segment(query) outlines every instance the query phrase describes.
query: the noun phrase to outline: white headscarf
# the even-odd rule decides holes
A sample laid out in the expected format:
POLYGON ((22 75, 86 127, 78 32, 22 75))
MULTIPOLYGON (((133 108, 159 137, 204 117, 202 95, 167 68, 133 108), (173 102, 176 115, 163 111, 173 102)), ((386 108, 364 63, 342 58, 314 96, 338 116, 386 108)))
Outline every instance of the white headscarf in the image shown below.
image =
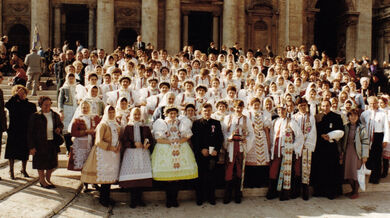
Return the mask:
POLYGON ((70 134, 72 127, 72 125, 75 120, 76 119, 82 116, 90 116, 91 114, 91 106, 88 101, 82 100, 76 110, 70 123, 68 127, 68 131, 70 134), (81 108, 83 104, 88 104, 89 106, 89 110, 87 114, 83 114, 81 108))
POLYGON ((116 122, 115 117, 115 115, 113 119, 109 119, 108 112, 110 108, 111 110, 111 108, 115 110, 115 108, 110 105, 107 105, 104 110, 104 112, 101 122, 106 122, 107 124, 111 123, 115 123, 119 128, 119 126, 116 122))

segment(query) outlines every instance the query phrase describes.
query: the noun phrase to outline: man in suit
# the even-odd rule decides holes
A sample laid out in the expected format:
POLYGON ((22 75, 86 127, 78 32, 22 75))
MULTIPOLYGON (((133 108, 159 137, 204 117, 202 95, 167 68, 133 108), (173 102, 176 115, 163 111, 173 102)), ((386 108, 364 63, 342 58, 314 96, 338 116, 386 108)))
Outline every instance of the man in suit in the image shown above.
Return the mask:
POLYGON ((218 160, 218 154, 222 146, 224 138, 221 128, 220 122, 211 118, 212 108, 211 104, 206 103, 202 105, 201 114, 202 112, 202 118, 198 120, 194 121, 192 128, 193 135, 191 139, 194 151, 198 166, 199 178, 198 183, 196 188, 197 204, 202 205, 203 201, 207 199, 211 205, 215 205, 215 197, 216 175, 215 167, 218 160))
POLYGON ((136 42, 134 42, 133 46, 134 50, 140 50, 145 51, 146 47, 145 42, 142 42, 142 37, 143 36, 139 35, 138 34, 136 42))
POLYGON ((26 56, 25 61, 26 62, 24 62, 27 67, 27 71, 26 73, 28 77, 27 86, 28 89, 31 90, 31 86, 33 86, 32 95, 35 96, 37 95, 37 91, 39 84, 39 80, 42 69, 41 70, 41 65, 42 59, 41 61, 41 56, 38 55, 37 52, 36 48, 33 48, 30 54, 26 56))
POLYGON ((105 61, 106 59, 106 55, 104 49, 99 49, 98 52, 98 65, 103 66, 104 66, 105 61))

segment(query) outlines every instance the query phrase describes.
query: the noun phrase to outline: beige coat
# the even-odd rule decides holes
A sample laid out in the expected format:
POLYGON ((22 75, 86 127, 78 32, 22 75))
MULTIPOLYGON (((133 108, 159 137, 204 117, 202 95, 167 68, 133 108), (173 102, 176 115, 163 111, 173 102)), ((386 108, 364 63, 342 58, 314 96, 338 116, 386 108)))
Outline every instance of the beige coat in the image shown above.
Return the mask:
MULTIPOLYGON (((98 181, 97 174, 98 174, 97 157, 97 149, 98 147, 108 152, 109 152, 109 149, 113 149, 114 147, 111 142, 112 142, 112 138, 110 126, 104 122, 102 122, 97 126, 96 131, 95 145, 92 148, 87 160, 84 165, 81 176, 81 181, 85 183, 98 184, 112 184, 117 182, 117 180, 111 181, 98 181)), ((118 132, 119 134, 120 130, 118 127, 118 132)), ((117 154, 120 155, 120 153, 117 154)))

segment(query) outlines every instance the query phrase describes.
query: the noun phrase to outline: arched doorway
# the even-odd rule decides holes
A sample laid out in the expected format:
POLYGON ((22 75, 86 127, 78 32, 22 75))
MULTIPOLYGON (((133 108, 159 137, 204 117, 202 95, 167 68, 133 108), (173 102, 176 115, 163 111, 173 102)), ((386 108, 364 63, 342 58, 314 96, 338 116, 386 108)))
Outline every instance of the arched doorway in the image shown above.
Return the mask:
POLYGON ((8 43, 8 48, 10 48, 13 46, 18 46, 19 56, 22 57, 29 53, 30 47, 30 33, 27 27, 21 24, 14 24, 10 29, 8 33, 9 42, 8 43))
POLYGON ((315 34, 314 41, 320 51, 325 51, 331 57, 345 57, 346 29, 344 19, 345 21, 345 13, 347 10, 345 0, 318 0, 318 1, 315 7, 321 11, 315 15, 315 21, 314 30, 315 34))
POLYGON ((132 46, 134 42, 135 42, 138 35, 138 34, 134 29, 128 28, 123 28, 125 29, 121 29, 119 32, 117 40, 117 46, 121 46, 123 48, 127 46, 132 46))
POLYGON ((213 16, 211 12, 195 11, 191 11, 188 17, 188 44, 193 46, 196 50, 199 50, 203 52, 206 52, 210 42, 213 41, 213 16))

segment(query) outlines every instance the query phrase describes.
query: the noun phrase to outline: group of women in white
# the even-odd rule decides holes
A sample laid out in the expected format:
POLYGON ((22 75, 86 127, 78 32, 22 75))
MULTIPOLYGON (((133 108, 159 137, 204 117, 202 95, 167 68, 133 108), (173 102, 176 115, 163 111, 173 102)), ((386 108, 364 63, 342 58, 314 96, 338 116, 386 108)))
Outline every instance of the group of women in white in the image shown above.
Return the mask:
MULTIPOLYGON (((146 205, 141 198, 143 188, 152 186, 152 180, 166 182, 168 206, 177 207, 177 181, 194 179, 198 177, 198 168, 191 146, 191 127, 194 120, 201 118, 200 109, 204 103, 210 103, 213 107, 212 118, 221 122, 224 131, 226 144, 219 152, 219 165, 233 161, 233 143, 229 143, 228 136, 234 134, 235 128, 228 128, 234 124, 246 126, 246 138, 240 151, 245 153, 244 163, 248 174, 244 179, 253 180, 260 176, 272 179, 283 177, 278 185, 289 189, 291 180, 286 170, 269 169, 271 161, 287 154, 288 149, 281 149, 288 144, 293 145, 290 157, 283 160, 280 167, 301 169, 301 184, 309 185, 311 153, 315 151, 317 134, 315 115, 321 113, 320 106, 322 101, 330 101, 331 111, 342 116, 344 126, 349 123, 348 113, 355 109, 362 111, 369 109, 367 98, 373 94, 370 90, 370 77, 359 78, 346 70, 348 65, 335 64, 325 55, 322 60, 312 58, 304 53, 294 58, 288 57, 255 57, 250 49, 246 55, 234 54, 231 50, 219 55, 211 54, 207 55, 197 51, 190 55, 185 51, 170 57, 165 50, 153 51, 149 58, 144 51, 139 50, 136 57, 132 57, 122 51, 108 56, 104 65, 90 64, 82 69, 76 65, 66 66, 66 82, 60 90, 58 102, 61 115, 64 122, 64 134, 71 134, 73 144, 70 150, 68 170, 81 170, 81 181, 86 184, 102 184, 99 188, 101 193, 100 203, 106 206, 114 203, 109 199, 110 185, 118 183, 121 187, 131 189, 131 207, 146 205), (238 99, 244 104, 242 114, 246 117, 244 125, 242 119, 233 115, 237 113, 233 102, 238 99), (85 69, 85 86, 76 82, 85 69), (302 157, 301 165, 293 166, 292 159, 302 157), (286 137, 290 132, 294 137, 286 137), (278 171, 285 172, 281 176, 278 171)), ((389 97, 383 94, 379 99, 379 109, 387 121, 390 114, 388 103, 389 97)), ((390 154, 390 149, 385 148, 385 154, 390 154)), ((383 142, 389 139, 387 133, 383 142)))

